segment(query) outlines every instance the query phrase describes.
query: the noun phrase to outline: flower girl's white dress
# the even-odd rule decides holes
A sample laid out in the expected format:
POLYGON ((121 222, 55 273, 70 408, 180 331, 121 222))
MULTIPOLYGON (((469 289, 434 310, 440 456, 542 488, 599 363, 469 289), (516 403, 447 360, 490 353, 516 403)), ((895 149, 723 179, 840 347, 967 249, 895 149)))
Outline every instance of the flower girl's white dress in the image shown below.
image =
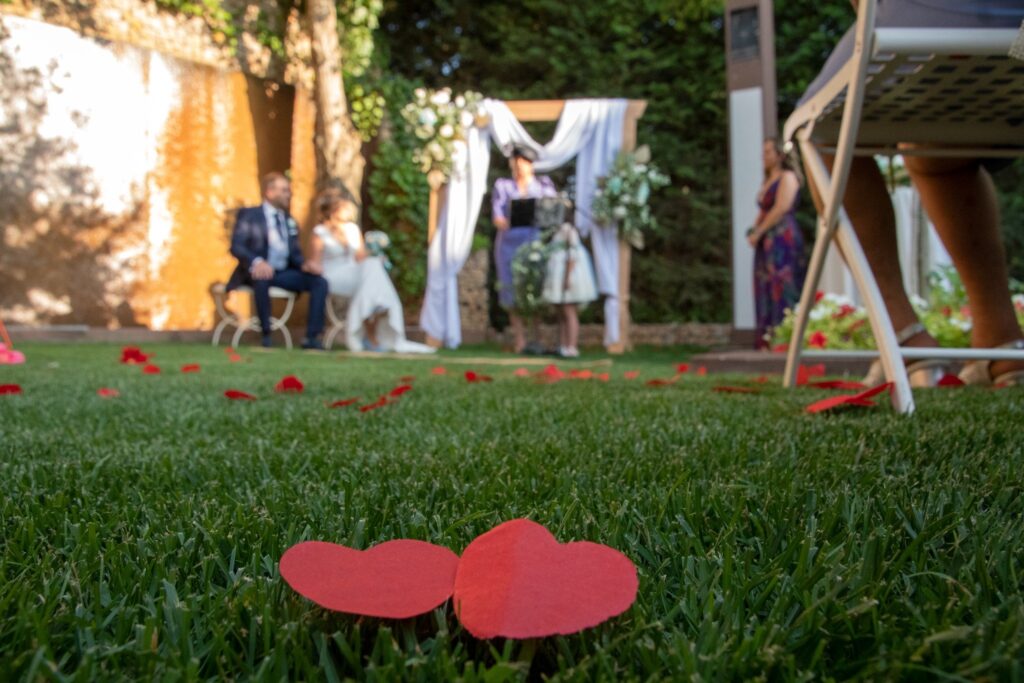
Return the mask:
POLYGON ((376 334, 380 350, 410 353, 433 353, 433 348, 406 339, 402 305, 381 258, 369 255, 360 262, 355 259, 355 250, 347 245, 363 245, 363 239, 359 226, 354 223, 346 223, 341 227, 347 244, 343 244, 336 239, 329 228, 323 225, 316 226, 313 231, 323 242, 322 264, 324 277, 328 283, 330 293, 350 298, 345 330, 347 346, 351 351, 363 351, 365 337, 364 322, 374 314, 387 311, 377 322, 376 334))
POLYGON ((551 304, 569 303, 578 304, 586 304, 598 298, 594 272, 590 256, 582 242, 576 228, 569 224, 564 224, 554 235, 551 242, 552 250, 548 260, 542 299, 551 304), (571 262, 571 268, 566 279, 566 264, 571 262))

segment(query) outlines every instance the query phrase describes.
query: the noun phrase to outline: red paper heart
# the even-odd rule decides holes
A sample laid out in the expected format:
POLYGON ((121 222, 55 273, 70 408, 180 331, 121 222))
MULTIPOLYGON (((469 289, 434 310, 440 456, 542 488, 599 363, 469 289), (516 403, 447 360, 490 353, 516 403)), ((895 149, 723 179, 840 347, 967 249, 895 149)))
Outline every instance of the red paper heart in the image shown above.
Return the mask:
POLYGON ((275 392, 282 393, 302 393, 304 389, 304 385, 298 378, 293 375, 289 375, 282 378, 274 387, 275 392))
POLYGON ((474 371, 470 370, 465 372, 464 376, 467 382, 471 383, 490 382, 493 380, 490 376, 479 374, 474 371))
POLYGON ((412 390, 414 388, 408 384, 403 384, 394 388, 389 392, 389 396, 395 398, 399 397, 412 390))
POLYGON ((449 549, 422 541, 401 539, 386 542, 362 551, 326 542, 314 541, 300 543, 289 548, 281 558, 279 566, 282 578, 298 593, 327 609, 358 615, 395 619, 411 618, 430 611, 443 603, 451 596, 459 561, 458 556, 449 549))
POLYGON ((574 633, 596 625, 625 611, 635 600, 638 584, 636 568, 625 555, 607 546, 586 541, 560 544, 544 526, 525 519, 516 519, 500 525, 473 540, 465 550, 459 563, 454 586, 455 611, 464 627, 477 638, 503 637, 524 639, 574 633))
POLYGON ((360 400, 358 397, 336 401, 328 405, 329 408, 340 408, 355 404, 360 400))
POLYGON ((103 387, 97 390, 97 395, 102 398, 111 398, 118 397, 121 395, 117 389, 103 387))
POLYGON ((243 391, 233 389, 229 389, 224 392, 225 397, 231 400, 256 400, 255 396, 243 391))
POLYGON ((142 369, 142 373, 149 375, 156 375, 161 374, 161 370, 158 366, 151 364, 146 364, 142 369))
POLYGON ((0 387, 0 395, 15 395, 23 393, 21 386, 17 384, 2 384, 0 387))
POLYGON ((200 370, 200 364, 186 364, 181 367, 180 372, 183 373, 198 373, 200 370))

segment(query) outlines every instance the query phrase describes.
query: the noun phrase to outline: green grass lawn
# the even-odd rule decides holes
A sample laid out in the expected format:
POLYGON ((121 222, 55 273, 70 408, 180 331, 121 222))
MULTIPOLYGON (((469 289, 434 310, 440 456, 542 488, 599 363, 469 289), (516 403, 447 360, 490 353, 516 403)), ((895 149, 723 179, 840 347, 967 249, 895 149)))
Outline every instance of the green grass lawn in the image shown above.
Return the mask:
POLYGON ((763 395, 713 393, 711 386, 740 377, 691 377, 661 389, 622 379, 623 370, 641 369, 643 379, 670 376, 682 353, 642 354, 615 360, 611 382, 571 381, 545 386, 513 376, 514 367, 455 365, 472 351, 425 361, 345 359, 333 354, 242 351, 250 362, 230 364, 222 349, 187 345, 150 347, 165 373, 155 377, 119 363, 116 345, 24 345, 29 364, 0 368, 0 383, 20 382, 25 394, 0 399, 0 680, 447 679, 498 681, 548 677, 559 679, 808 679, 1024 680, 1024 437, 1024 390, 941 389, 918 392, 915 417, 898 417, 889 406, 832 415, 807 415, 802 406, 831 392, 766 385, 763 395), (477 641, 463 631, 448 605, 410 622, 361 619, 320 610, 282 583, 276 561, 295 542, 314 538, 364 548, 394 538, 422 539, 461 551, 474 537, 515 516, 545 524, 560 541, 589 540, 616 547, 636 562, 641 583, 636 603, 627 613, 583 634, 527 642, 477 641), (394 386, 402 375, 416 375, 414 390, 381 410, 326 409, 325 402, 356 396, 372 399, 394 386), (290 372, 307 382, 303 395, 274 395, 272 386, 290 372), (468 367, 495 376, 491 384, 466 384, 460 373, 468 367), (260 395, 257 402, 230 402, 222 394, 231 387, 260 395), (122 396, 104 401, 94 393, 101 386, 117 388, 122 396), (179 374, 183 363, 201 363, 200 374, 179 374), (429 369, 447 361, 450 374, 434 377, 429 369))

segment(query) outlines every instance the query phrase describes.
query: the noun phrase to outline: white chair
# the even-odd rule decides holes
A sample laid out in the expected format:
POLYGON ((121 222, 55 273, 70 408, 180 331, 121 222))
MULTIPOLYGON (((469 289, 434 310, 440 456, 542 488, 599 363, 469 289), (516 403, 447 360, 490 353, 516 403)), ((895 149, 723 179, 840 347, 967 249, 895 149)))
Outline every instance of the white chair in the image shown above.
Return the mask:
POLYGON ((351 298, 338 295, 329 295, 327 299, 326 308, 326 314, 328 326, 324 336, 324 348, 330 349, 336 336, 345 330, 347 313, 351 298))
MULTIPOLYGON (((835 238, 864 299, 879 352, 826 352, 833 357, 870 358, 880 356, 888 380, 894 383, 893 402, 899 413, 910 414, 915 408, 903 359, 994 360, 1024 358, 1023 351, 999 349, 939 349, 901 348, 870 268, 842 205, 853 155, 900 154, 999 158, 1024 155, 1024 62, 1008 56, 1021 28, 892 28, 876 24, 877 0, 859 0, 852 57, 790 116, 783 131, 787 146, 798 145, 808 177, 819 189, 824 207, 817 228, 817 238, 802 294, 787 357, 784 386, 794 386, 806 327, 828 249, 835 238), (831 174, 821 153, 835 154, 831 174), (912 150, 898 146, 902 143, 922 145, 912 150)), ((808 358, 823 353, 807 351, 808 358)))
MULTIPOLYGON (((223 283, 214 283, 210 288, 219 320, 213 334, 212 345, 218 345, 222 332, 229 327, 236 328, 232 341, 232 346, 237 347, 244 333, 248 331, 261 332, 258 316, 253 315, 245 319, 227 308, 226 301, 228 293, 223 283)), ((285 339, 286 348, 291 349, 293 345, 290 333, 287 327, 287 323, 293 311, 297 296, 295 292, 275 287, 271 287, 269 291, 271 299, 280 299, 286 302, 282 315, 278 317, 271 317, 271 332, 280 331, 285 339)), ((247 286, 240 286, 232 290, 253 296, 253 289, 247 286)), ((256 311, 254 299, 250 310, 256 311)))

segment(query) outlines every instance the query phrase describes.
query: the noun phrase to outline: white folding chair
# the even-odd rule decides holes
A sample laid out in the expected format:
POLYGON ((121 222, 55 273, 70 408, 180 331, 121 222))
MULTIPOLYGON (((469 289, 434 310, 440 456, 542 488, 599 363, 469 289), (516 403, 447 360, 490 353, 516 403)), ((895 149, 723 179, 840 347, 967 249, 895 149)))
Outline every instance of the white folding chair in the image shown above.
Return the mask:
MULTIPOLYGON (((831 356, 870 358, 880 356, 887 379, 894 383, 893 404, 900 413, 911 414, 915 407, 903 359, 994 360, 1024 358, 1023 351, 998 349, 901 348, 865 255, 842 206, 853 156, 901 153, 948 157, 1003 157, 1024 155, 1024 62, 1009 56, 1024 15, 1016 18, 1018 28, 894 28, 876 24, 878 0, 859 0, 852 57, 790 116, 783 131, 787 146, 798 145, 809 178, 820 190, 823 206, 817 228, 817 237, 802 294, 788 352, 783 385, 794 387, 806 328, 828 248, 835 239, 864 299, 878 352, 826 352, 831 356), (831 174, 821 153, 835 154, 831 174), (899 146, 905 142, 920 146, 910 150, 899 146)), ((826 353, 807 351, 802 354, 811 357, 826 353)))
MULTIPOLYGON (((261 332, 258 316, 252 315, 245 319, 227 308, 226 301, 228 293, 223 283, 214 283, 210 288, 219 320, 213 333, 212 345, 218 345, 221 335, 226 328, 231 327, 236 328, 232 341, 232 346, 237 347, 244 333, 248 331, 261 332)), ((286 348, 291 349, 293 345, 290 333, 287 327, 287 323, 292 313, 297 296, 295 292, 275 287, 271 287, 269 291, 271 299, 280 299, 286 302, 282 315, 278 317, 271 316, 271 332, 280 331, 285 340, 286 348)), ((240 286, 233 290, 254 296, 253 289, 247 286, 240 286)), ((257 310, 253 300, 251 310, 257 310)))
POLYGON ((338 295, 329 295, 327 299, 326 308, 326 314, 328 326, 324 336, 324 349, 330 349, 336 336, 344 331, 346 326, 346 320, 348 307, 351 301, 350 297, 346 297, 338 295))

